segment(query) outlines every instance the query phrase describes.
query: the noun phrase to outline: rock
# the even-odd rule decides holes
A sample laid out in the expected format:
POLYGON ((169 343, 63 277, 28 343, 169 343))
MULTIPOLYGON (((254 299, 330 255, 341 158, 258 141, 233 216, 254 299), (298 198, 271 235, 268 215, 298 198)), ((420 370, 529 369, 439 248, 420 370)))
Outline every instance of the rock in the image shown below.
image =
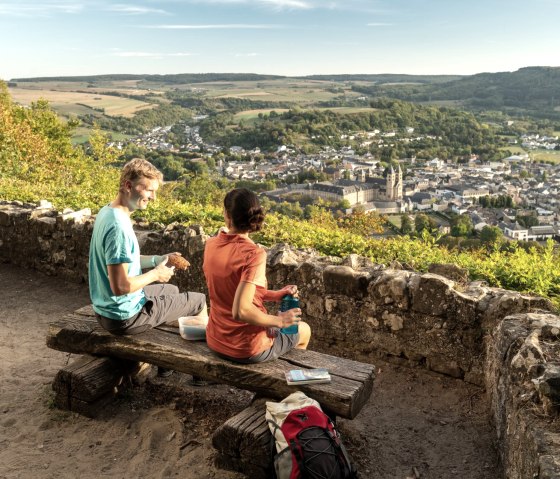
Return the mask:
POLYGON ((469 280, 469 272, 465 269, 453 264, 446 264, 434 263, 429 266, 428 271, 430 273, 439 275, 456 282, 464 283, 469 280))
POLYGON ((361 298, 366 295, 368 283, 368 273, 355 271, 351 268, 347 266, 327 266, 323 272, 323 280, 326 294, 340 294, 349 296, 355 298, 361 298))

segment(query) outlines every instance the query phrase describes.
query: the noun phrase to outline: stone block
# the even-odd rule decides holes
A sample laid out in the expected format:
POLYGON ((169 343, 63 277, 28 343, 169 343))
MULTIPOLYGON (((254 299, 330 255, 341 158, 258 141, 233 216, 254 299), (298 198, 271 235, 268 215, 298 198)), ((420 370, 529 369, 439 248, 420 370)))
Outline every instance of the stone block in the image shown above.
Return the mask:
POLYGON ((370 296, 378 306, 393 305, 400 309, 405 310, 409 308, 410 301, 409 300, 408 283, 411 273, 403 271, 386 270, 377 274, 368 286, 368 291, 370 296))
POLYGON ((327 266, 323 272, 323 280, 326 294, 340 294, 355 298, 362 298, 366 295, 369 278, 369 273, 358 272, 347 266, 327 266))
POLYGON ((412 310, 426 314, 438 316, 443 316, 449 310, 453 308, 452 303, 454 299, 453 290, 454 282, 437 275, 429 274, 414 274, 411 278, 409 284, 409 289, 411 297, 412 310))

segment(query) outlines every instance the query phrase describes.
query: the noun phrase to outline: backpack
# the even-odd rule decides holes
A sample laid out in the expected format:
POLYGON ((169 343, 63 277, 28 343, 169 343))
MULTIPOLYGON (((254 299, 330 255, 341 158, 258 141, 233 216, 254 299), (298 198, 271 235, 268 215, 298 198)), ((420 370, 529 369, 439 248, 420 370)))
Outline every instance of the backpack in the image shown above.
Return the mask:
POLYGON ((295 392, 279 403, 266 402, 267 408, 266 418, 272 433, 272 447, 276 446, 273 460, 276 479, 352 479, 357 478, 357 473, 352 464, 349 456, 332 421, 321 409, 318 403, 301 392, 295 392))

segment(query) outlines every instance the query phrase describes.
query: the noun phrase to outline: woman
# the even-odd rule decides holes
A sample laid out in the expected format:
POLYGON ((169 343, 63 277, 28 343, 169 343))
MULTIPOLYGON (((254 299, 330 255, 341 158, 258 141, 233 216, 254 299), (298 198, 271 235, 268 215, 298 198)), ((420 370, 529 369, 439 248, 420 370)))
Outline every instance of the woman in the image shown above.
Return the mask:
POLYGON ((228 232, 220 231, 218 235, 208 240, 205 247, 203 268, 208 287, 210 300, 210 317, 206 333, 208 346, 222 357, 242 363, 257 363, 275 359, 293 348, 306 349, 310 339, 311 331, 307 323, 300 321, 301 310, 296 308, 273 315, 268 314, 263 301, 279 301, 286 294, 297 295, 297 286, 289 285, 277 291, 267 290, 266 269, 266 252, 249 238, 249 234, 261 229, 264 219, 264 213, 255 194, 247 189, 241 188, 230 191, 224 199, 224 217, 228 232), (300 331, 295 334, 285 334, 277 330, 297 323, 300 331))

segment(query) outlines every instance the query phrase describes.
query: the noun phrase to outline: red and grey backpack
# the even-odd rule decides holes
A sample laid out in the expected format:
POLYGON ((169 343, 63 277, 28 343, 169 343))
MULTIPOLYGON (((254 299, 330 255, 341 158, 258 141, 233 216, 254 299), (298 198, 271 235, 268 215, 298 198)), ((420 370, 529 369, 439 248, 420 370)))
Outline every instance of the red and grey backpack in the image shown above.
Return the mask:
MULTIPOLYGON (((274 457, 274 468, 277 479, 297 479, 301 478, 318 479, 348 479, 357 478, 357 473, 352 464, 349 456, 331 419, 323 412, 315 401, 310 400, 313 404, 287 411, 285 406, 283 412, 279 416, 280 422, 275 421, 267 403, 267 421, 273 434, 273 441, 277 451, 274 457)), ((299 392, 294 394, 302 395, 308 399, 304 394, 299 392)))

